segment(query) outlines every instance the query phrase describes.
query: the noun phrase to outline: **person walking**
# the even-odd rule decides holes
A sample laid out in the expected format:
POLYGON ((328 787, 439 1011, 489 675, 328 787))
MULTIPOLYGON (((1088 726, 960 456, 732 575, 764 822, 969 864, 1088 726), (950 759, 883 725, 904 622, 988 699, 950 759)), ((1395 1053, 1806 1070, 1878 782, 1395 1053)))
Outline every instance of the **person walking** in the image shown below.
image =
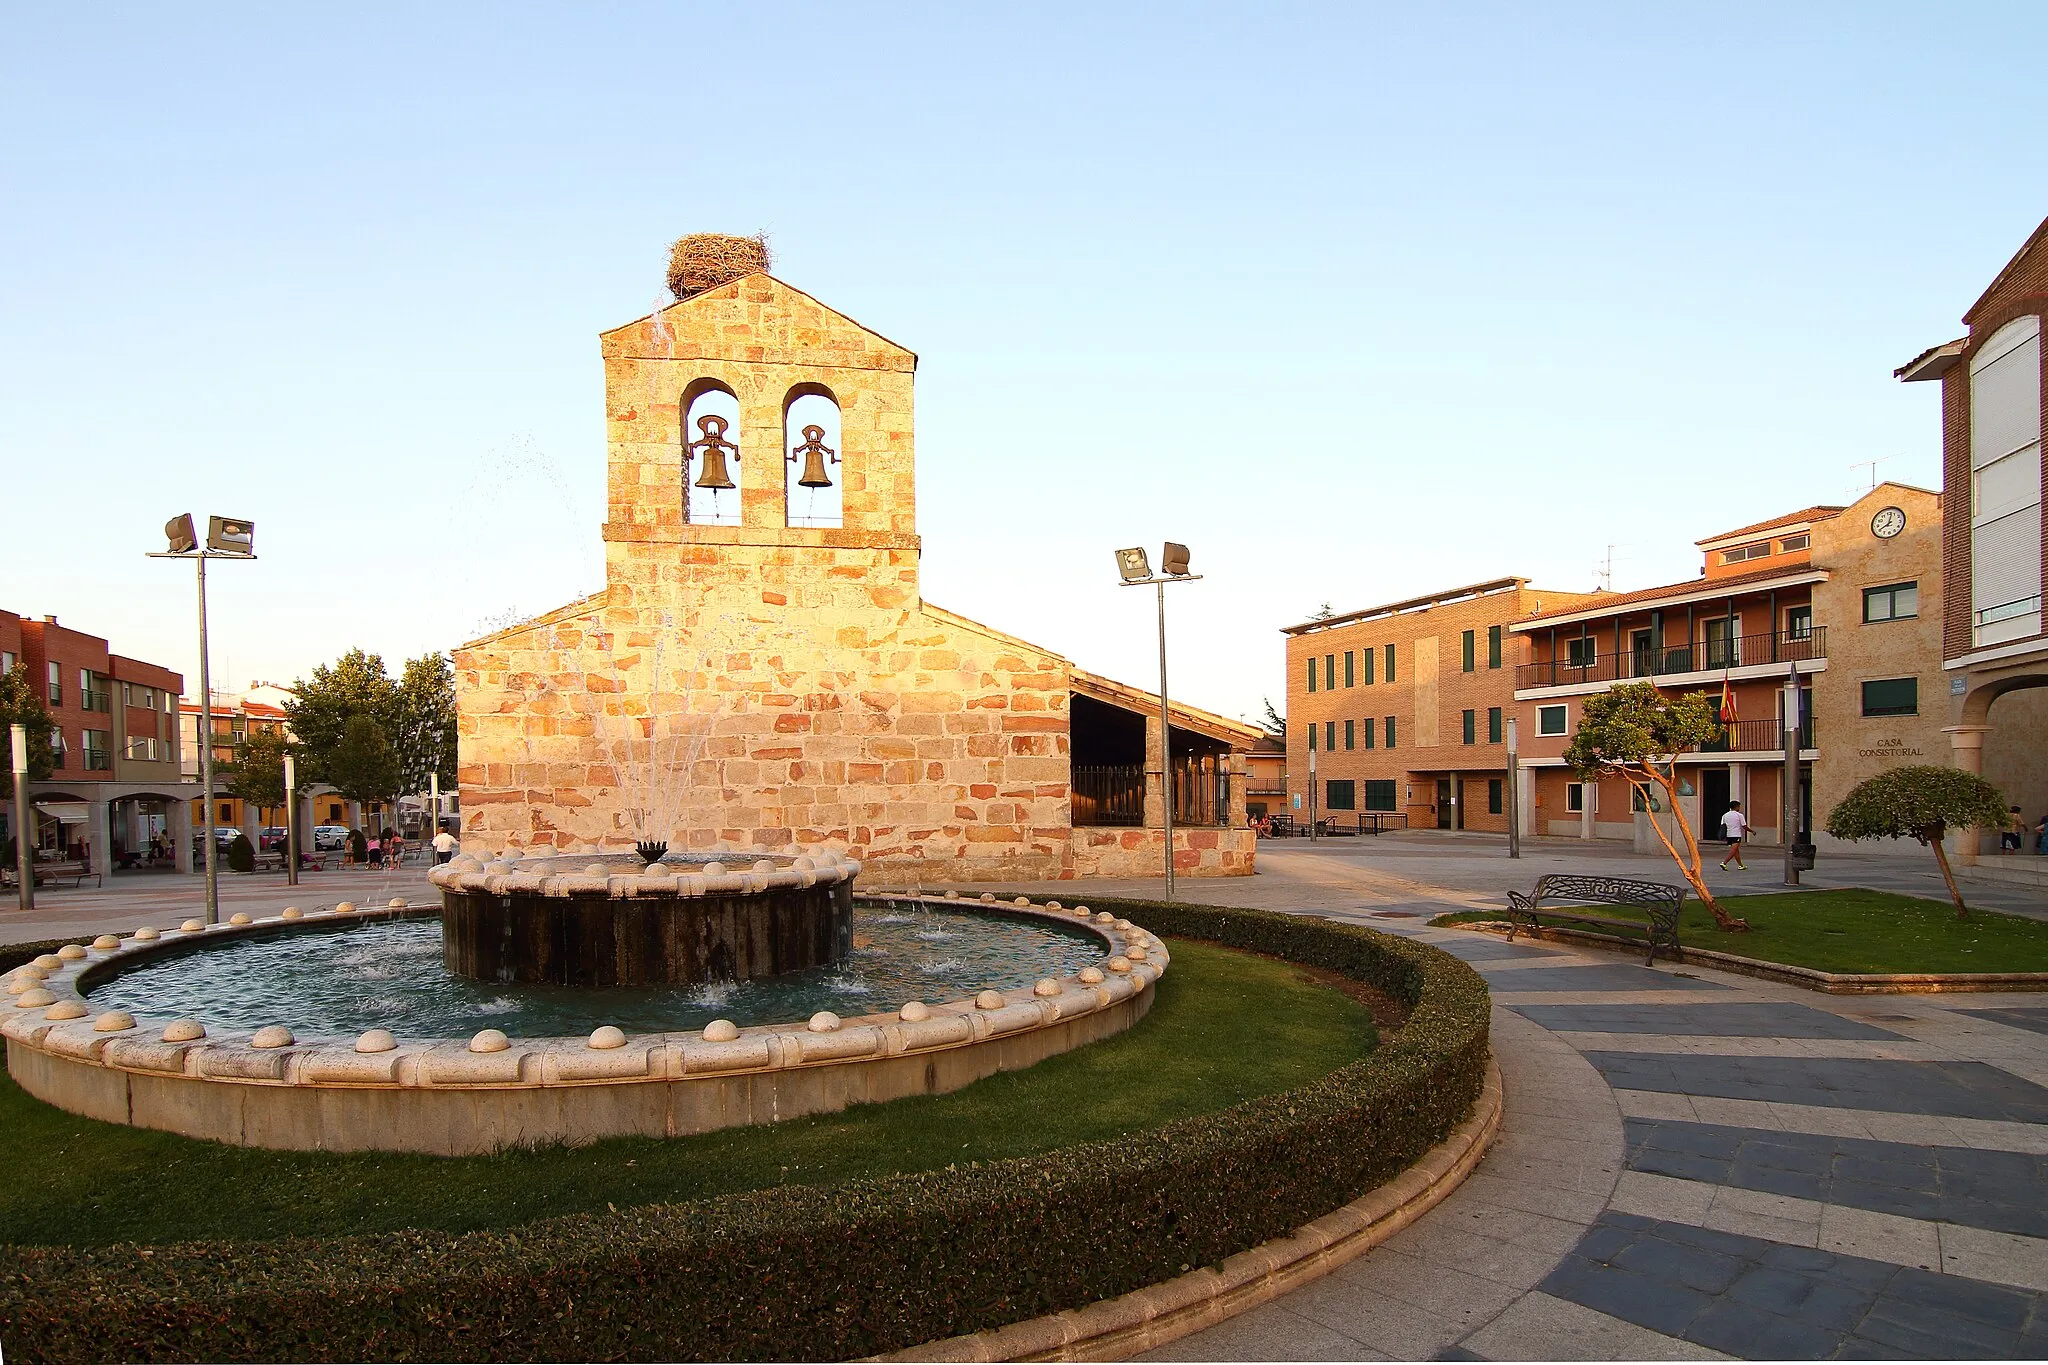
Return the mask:
POLYGON ((2001 854, 2016 854, 2022 850, 2027 828, 2020 806, 2015 805, 2010 807, 2006 828, 2001 833, 2001 854))
POLYGON ((458 840, 448 831, 443 829, 434 836, 432 843, 436 864, 446 864, 452 859, 458 846, 458 840))
POLYGON ((367 858, 368 866, 380 869, 383 865, 383 845, 381 836, 374 834, 367 839, 367 858))
POLYGON ((1747 871, 1747 867, 1742 857, 1742 846, 1750 828, 1739 802, 1731 802, 1728 809, 1721 818, 1722 829, 1729 847, 1720 864, 1721 870, 1727 870, 1729 861, 1733 859, 1738 869, 1747 871))

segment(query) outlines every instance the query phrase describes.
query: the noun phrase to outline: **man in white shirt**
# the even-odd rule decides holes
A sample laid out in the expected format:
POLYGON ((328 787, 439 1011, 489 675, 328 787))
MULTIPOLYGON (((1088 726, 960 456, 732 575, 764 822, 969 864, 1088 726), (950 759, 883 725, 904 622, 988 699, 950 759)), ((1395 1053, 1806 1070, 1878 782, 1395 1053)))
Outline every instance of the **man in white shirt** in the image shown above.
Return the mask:
POLYGON ((454 836, 445 829, 437 833, 432 842, 437 864, 444 864, 450 861, 458 848, 458 842, 454 836))
POLYGON ((1721 818, 1722 829, 1729 847, 1720 864, 1721 870, 1727 870, 1731 857, 1739 870, 1748 870, 1742 858, 1742 844, 1750 830, 1740 802, 1731 802, 1728 809, 1721 818))

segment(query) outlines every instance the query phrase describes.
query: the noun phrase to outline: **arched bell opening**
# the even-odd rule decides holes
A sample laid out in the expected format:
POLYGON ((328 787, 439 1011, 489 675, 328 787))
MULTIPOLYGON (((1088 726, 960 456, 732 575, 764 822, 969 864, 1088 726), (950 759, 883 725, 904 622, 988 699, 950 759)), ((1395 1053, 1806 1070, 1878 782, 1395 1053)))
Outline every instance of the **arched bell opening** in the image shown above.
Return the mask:
POLYGON ((843 526, 844 453, 841 444, 842 424, 837 398, 824 385, 804 384, 792 389, 784 402, 784 441, 787 523, 790 527, 835 528, 843 526))
POLYGON ((743 482, 738 398, 728 386, 715 379, 698 379, 686 387, 680 406, 682 423, 681 502, 685 523, 704 525, 741 525, 741 486, 743 482))

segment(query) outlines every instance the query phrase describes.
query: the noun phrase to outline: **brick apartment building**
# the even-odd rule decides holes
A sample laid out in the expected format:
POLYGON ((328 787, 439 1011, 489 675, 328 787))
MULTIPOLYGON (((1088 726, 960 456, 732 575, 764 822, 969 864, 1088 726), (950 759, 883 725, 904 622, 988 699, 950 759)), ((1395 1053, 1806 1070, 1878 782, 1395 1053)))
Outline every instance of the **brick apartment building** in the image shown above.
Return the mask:
POLYGON ((1533 589, 1524 578, 1510 576, 1285 627, 1288 675, 1286 775, 1289 815, 1308 819, 1311 754, 1315 763, 1314 814, 1350 825, 1358 815, 1389 817, 1393 826, 1506 832, 1506 721, 1515 704, 1515 671, 1527 642, 1512 632, 1517 623, 1543 612, 1589 600, 1592 594, 1533 589))
POLYGON ((1956 766, 1985 774, 2022 806, 2030 823, 2048 809, 2048 631, 2044 631, 2042 592, 2044 554, 2048 554, 2048 465, 2044 465, 2044 317, 2048 317, 2048 221, 2044 221, 1963 316, 1966 335, 1923 352, 1894 373, 1905 382, 1940 382, 1946 498, 1943 509, 1942 669, 1946 680, 1946 733, 1956 766))
MULTIPOLYGON (((84 856, 103 876, 121 860, 146 853, 154 837, 166 839, 178 867, 190 869, 190 844, 186 802, 189 792, 180 775, 178 705, 182 676, 164 667, 112 653, 107 640, 61 625, 53 615, 35 619, 0 610, 0 669, 24 665, 53 723, 51 746, 56 764, 50 780, 30 784, 30 804, 36 809, 29 833, 35 848, 50 856, 84 856)), ((15 836, 21 817, 9 808, 7 835, 15 836)))
POLYGON ((1782 687, 1796 673, 1800 688, 1801 830, 1810 832, 1851 787, 1889 765, 1945 762, 1939 657, 1942 497, 1931 491, 1888 481, 1850 505, 1812 507, 1700 540, 1704 564, 1698 579, 1635 592, 1603 593, 1515 624, 1513 632, 1529 641, 1529 660, 1517 670, 1514 699, 1522 717, 1525 833, 1634 840, 1644 848, 1658 847, 1625 781, 1581 784, 1560 757, 1580 719, 1584 699, 1624 681, 1649 680, 1671 695, 1694 692, 1733 696, 1736 718, 1724 742, 1681 759, 1686 817, 1695 830, 1713 831, 1732 800, 1743 802, 1762 844, 1780 841, 1783 759, 1782 687))

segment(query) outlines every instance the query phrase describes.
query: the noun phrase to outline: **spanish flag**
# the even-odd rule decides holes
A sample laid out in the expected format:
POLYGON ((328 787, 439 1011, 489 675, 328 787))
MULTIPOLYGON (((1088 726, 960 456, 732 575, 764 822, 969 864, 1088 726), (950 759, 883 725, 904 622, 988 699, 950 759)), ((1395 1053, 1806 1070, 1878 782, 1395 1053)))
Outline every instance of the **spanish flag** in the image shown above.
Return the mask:
POLYGON ((1720 705, 1719 718, 1724 725, 1731 726, 1737 723, 1738 717, 1736 702, 1729 680, 1725 676, 1720 705))

